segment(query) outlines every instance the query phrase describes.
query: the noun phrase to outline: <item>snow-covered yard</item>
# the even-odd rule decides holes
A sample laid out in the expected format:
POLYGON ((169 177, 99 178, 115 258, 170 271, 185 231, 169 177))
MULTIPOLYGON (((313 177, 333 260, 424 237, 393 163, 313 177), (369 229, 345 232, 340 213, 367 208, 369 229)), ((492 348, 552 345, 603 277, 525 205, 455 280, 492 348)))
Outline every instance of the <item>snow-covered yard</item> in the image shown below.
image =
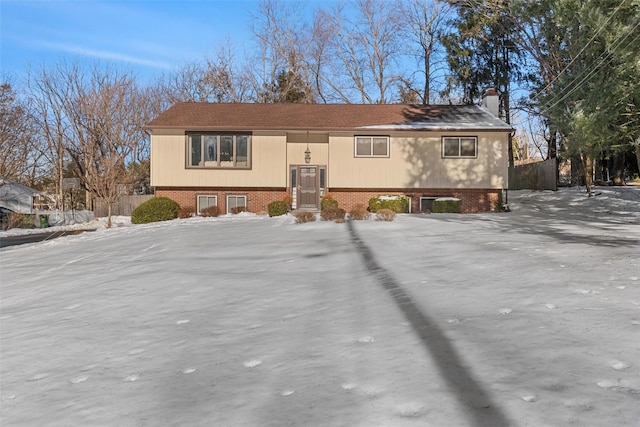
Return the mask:
POLYGON ((640 426, 640 187, 598 189, 599 195, 589 199, 575 187, 557 192, 510 192, 511 213, 468 215, 402 215, 390 223, 372 221, 294 224, 291 217, 273 218, 245 215, 131 226, 124 217, 117 219, 121 226, 35 244, 11 247, 0 250, 0 419, 3 426, 561 426, 640 426))

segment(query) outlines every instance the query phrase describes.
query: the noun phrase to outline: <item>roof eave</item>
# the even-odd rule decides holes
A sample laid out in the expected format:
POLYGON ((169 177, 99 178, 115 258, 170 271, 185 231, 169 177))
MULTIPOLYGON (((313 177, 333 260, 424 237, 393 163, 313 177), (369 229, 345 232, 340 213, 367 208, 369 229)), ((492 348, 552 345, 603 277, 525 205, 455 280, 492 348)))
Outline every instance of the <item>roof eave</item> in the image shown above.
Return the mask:
POLYGON ((215 126, 178 126, 161 125, 157 126, 145 126, 144 129, 147 133, 152 134, 154 129, 161 130, 178 129, 186 132, 209 131, 221 131, 225 132, 238 131, 260 131, 287 132, 291 131, 308 132, 374 132, 378 131, 391 132, 493 132, 511 132, 515 129, 511 127, 470 127, 448 126, 403 128, 402 126, 395 127, 391 126, 390 127, 384 126, 380 127, 374 126, 348 127, 349 128, 329 127, 263 127, 265 126, 255 127, 215 126))

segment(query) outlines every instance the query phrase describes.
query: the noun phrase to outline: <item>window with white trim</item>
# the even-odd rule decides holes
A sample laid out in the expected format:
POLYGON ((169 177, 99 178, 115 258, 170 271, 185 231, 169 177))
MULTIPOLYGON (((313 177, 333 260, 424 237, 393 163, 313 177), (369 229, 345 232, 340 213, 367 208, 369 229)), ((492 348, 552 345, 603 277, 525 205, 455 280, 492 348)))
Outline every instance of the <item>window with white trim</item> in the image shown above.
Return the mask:
POLYGON ((215 195, 198 195, 197 198, 197 213, 201 213, 203 209, 213 206, 217 206, 217 196, 215 195))
POLYGON ((251 165, 251 136, 243 134, 187 134, 187 167, 192 168, 244 168, 249 169, 251 165))
POLYGON ((436 197, 420 197, 419 202, 419 211, 422 212, 426 212, 430 213, 432 211, 433 207, 433 202, 435 201, 436 197))
POLYGON ((355 136, 355 157, 389 157, 389 136, 355 136))
POLYGON ((231 213, 236 214, 246 210, 246 195, 227 195, 227 213, 231 213))
POLYGON ((442 137, 442 158, 477 158, 477 137, 442 137))

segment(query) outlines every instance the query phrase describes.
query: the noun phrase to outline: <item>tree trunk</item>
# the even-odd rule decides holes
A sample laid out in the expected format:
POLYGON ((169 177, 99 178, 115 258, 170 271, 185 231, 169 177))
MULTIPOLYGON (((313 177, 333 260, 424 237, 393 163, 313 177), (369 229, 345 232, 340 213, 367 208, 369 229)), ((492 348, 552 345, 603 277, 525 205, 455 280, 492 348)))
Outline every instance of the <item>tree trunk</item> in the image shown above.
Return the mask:
POLYGON ((430 103, 430 58, 425 54, 424 62, 425 72, 425 81, 423 95, 423 105, 429 105, 430 103))
POLYGON ((582 169, 585 186, 588 196, 588 197, 592 197, 592 187, 593 183, 592 181, 593 161, 591 157, 582 153, 581 152, 580 158, 582 169))
POLYGON ((624 168, 625 164, 624 159, 624 155, 620 153, 615 153, 612 158, 610 174, 610 178, 613 182, 613 184, 617 186, 621 186, 625 185, 624 176, 624 168))
MULTIPOLYGON (((548 142, 548 146, 547 159, 557 159, 557 133, 550 125, 550 136, 548 142)), ((556 168, 555 172, 556 178, 556 187, 560 182, 560 171, 561 163, 558 159, 556 162, 556 168)))
POLYGON ((62 150, 58 150, 58 183, 57 188, 58 194, 57 208, 64 212, 64 205, 63 182, 63 157, 62 150))
POLYGON ((107 228, 111 228, 112 227, 111 214, 111 204, 109 201, 108 206, 108 215, 107 224, 107 228))

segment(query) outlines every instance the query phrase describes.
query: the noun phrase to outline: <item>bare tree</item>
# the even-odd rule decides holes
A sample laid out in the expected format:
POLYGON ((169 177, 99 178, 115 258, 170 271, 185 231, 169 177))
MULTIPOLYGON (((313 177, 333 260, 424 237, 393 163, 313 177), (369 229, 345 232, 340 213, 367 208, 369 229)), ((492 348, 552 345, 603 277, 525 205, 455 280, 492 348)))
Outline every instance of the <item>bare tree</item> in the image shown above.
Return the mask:
POLYGON ((420 71, 424 80, 422 90, 413 89, 420 97, 423 104, 430 104, 434 98, 432 89, 435 82, 444 77, 437 74, 436 66, 438 62, 444 62, 444 59, 438 56, 442 49, 439 41, 440 35, 446 27, 446 19, 451 7, 437 0, 412 0, 401 4, 406 27, 404 31, 408 39, 412 39, 417 47, 414 54, 423 66, 420 71))
POLYGON ((56 196, 56 208, 63 209, 63 187, 64 167, 68 157, 65 148, 66 140, 68 136, 70 123, 65 106, 66 99, 70 96, 70 88, 66 78, 67 74, 77 74, 77 64, 68 65, 62 62, 49 69, 42 67, 34 71, 30 69, 28 73, 28 88, 37 135, 44 141, 45 147, 43 151, 45 159, 51 167, 56 196))
POLYGON ((402 79, 397 67, 400 56, 400 34, 401 16, 399 2, 393 1, 357 0, 349 5, 354 9, 347 11, 347 5, 339 4, 330 11, 321 10, 316 13, 314 24, 313 54, 314 73, 322 84, 316 84, 324 89, 323 98, 342 102, 385 103, 396 97, 390 93, 402 79))
POLYGON ((108 68, 101 68, 98 63, 85 70, 77 63, 69 65, 62 63, 52 68, 42 68, 38 74, 32 77, 32 95, 41 116, 39 127, 49 146, 49 152, 56 163, 56 174, 59 178, 58 187, 59 199, 62 200, 62 180, 65 163, 71 162, 85 189, 96 197, 104 200, 109 206, 108 226, 112 226, 110 205, 118 199, 128 183, 127 164, 140 160, 148 150, 144 126, 158 111, 159 103, 153 97, 154 92, 139 88, 131 74, 108 68))
POLYGON ((251 99, 251 78, 247 73, 236 68, 230 44, 219 48, 212 58, 206 58, 201 62, 188 63, 179 68, 175 72, 161 76, 158 83, 159 88, 167 107, 177 102, 244 102, 251 99))
POLYGON ((37 145, 39 140, 35 136, 35 131, 28 104, 24 100, 20 99, 13 85, 8 78, 0 84, 0 154, 0 177, 11 179, 28 185, 33 186, 38 171, 40 167, 41 151, 37 145))
POLYGON ((103 71, 96 67, 92 71, 90 80, 77 92, 77 99, 69 106, 73 114, 73 122, 74 136, 67 148, 71 157, 81 173, 84 184, 88 191, 108 204, 108 226, 111 227, 111 205, 126 191, 126 185, 130 184, 126 169, 127 163, 132 162, 146 136, 143 130, 145 124, 152 119, 154 112, 148 108, 149 104, 146 93, 139 88, 131 74, 109 70, 103 71))
POLYGON ((317 10, 314 15, 314 21, 308 59, 309 68, 313 76, 314 88, 323 103, 332 102, 350 103, 359 97, 365 103, 367 92, 365 86, 361 61, 355 54, 355 49, 349 49, 355 46, 355 41, 350 45, 343 35, 347 31, 342 28, 348 24, 344 22, 344 12, 345 4, 338 4, 330 11, 322 9, 317 10))
POLYGON ((287 2, 276 0, 261 0, 259 4, 259 12, 254 16, 252 29, 259 46, 259 57, 255 62, 259 65, 259 69, 254 72, 254 85, 258 102, 300 102, 304 103, 315 102, 315 98, 311 88, 309 67, 307 65, 307 51, 309 43, 308 27, 303 17, 303 2, 287 2))
POLYGON ((329 55, 330 43, 333 31, 328 24, 326 16, 327 12, 320 10, 314 12, 313 21, 313 25, 309 42, 308 56, 306 60, 313 88, 320 102, 324 103, 328 103, 328 97, 325 93, 326 79, 324 74, 326 65, 330 60, 329 55))

